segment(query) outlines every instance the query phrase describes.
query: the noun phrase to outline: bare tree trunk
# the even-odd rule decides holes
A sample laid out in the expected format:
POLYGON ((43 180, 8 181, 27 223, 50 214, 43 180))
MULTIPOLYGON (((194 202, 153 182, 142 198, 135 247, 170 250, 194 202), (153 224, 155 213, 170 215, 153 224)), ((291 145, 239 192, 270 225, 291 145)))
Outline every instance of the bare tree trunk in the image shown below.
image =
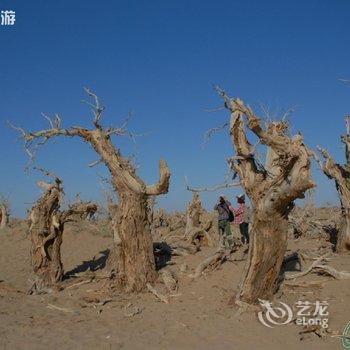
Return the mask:
POLYGON ((244 270, 240 284, 238 289, 240 293, 235 297, 248 303, 254 303, 259 299, 257 298, 270 300, 278 287, 276 277, 278 276, 285 252, 287 241, 287 226, 288 222, 286 218, 275 216, 269 218, 268 213, 259 212, 259 214, 253 213, 252 225, 250 231, 250 245, 248 255, 248 260, 244 270))
POLYGON ((1 203, 0 208, 1 212, 1 216, 0 229, 4 229, 8 227, 9 223, 9 214, 8 205, 4 203, 1 203))
POLYGON ((260 126, 260 121, 254 114, 251 108, 247 106, 239 99, 230 98, 222 89, 216 89, 224 100, 225 106, 231 112, 230 127, 231 141, 236 153, 235 158, 229 158, 228 162, 232 170, 239 176, 241 184, 251 201, 253 210, 250 234, 250 243, 247 263, 236 296, 236 302, 257 303, 259 298, 270 298, 276 291, 279 275, 286 247, 288 215, 296 198, 303 198, 305 191, 316 186, 310 179, 310 157, 311 153, 306 147, 300 134, 292 138, 287 135, 287 126, 285 122, 272 122, 264 129, 260 126), (265 167, 254 157, 255 148, 249 143, 245 133, 243 118, 244 114, 247 119, 247 126, 259 139, 260 143, 268 147, 265 167))
POLYGON ((335 249, 338 253, 350 250, 350 118, 348 115, 345 119, 346 123, 346 134, 340 138, 345 145, 345 153, 346 163, 342 165, 335 163, 329 153, 325 150, 319 147, 318 148, 324 159, 323 163, 314 155, 325 175, 330 179, 334 180, 341 204, 342 220, 337 237, 337 243, 335 249))
POLYGON ((39 293, 54 285, 62 279, 63 273, 63 269, 61 261, 60 249, 62 241, 63 226, 57 220, 57 214, 61 193, 60 182, 52 185, 40 183, 41 187, 45 186, 46 190, 43 195, 34 206, 30 212, 29 221, 30 225, 29 229, 31 240, 31 263, 35 277, 30 289, 30 293, 39 293))
POLYGON ((198 192, 193 192, 193 197, 191 202, 188 206, 186 216, 186 221, 185 236, 188 237, 193 229, 198 228, 200 225, 200 215, 203 209, 202 208, 201 203, 198 192))
POLYGON ((44 189, 45 192, 32 208, 29 217, 29 231, 31 239, 31 263, 34 274, 34 278, 31 282, 29 293, 41 293, 54 286, 63 279, 63 268, 61 260, 61 252, 62 236, 66 222, 74 220, 74 217, 85 218, 94 214, 97 210, 97 206, 89 202, 77 202, 64 211, 59 211, 62 191, 61 180, 56 177, 55 183, 51 184, 42 181, 38 182, 38 186, 44 189))
POLYGON ((338 233, 336 245, 336 251, 340 253, 340 252, 344 252, 350 250, 350 209, 348 208, 342 208, 342 221, 340 227, 340 229, 338 233))
POLYGON ((146 196, 141 194, 137 194, 127 191, 120 194, 118 207, 120 212, 114 219, 115 224, 114 228, 115 240, 115 255, 116 259, 115 264, 116 280, 117 286, 127 292, 136 292, 141 291, 145 287, 147 283, 153 283, 157 276, 155 269, 155 263, 153 249, 153 242, 151 236, 150 223, 148 219, 147 200, 146 196))

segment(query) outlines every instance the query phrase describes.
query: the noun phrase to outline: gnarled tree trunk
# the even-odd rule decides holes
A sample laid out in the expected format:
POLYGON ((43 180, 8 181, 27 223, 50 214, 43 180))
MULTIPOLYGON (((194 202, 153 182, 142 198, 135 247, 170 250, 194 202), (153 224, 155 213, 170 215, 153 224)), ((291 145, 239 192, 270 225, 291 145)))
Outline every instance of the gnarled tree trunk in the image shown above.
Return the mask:
POLYGON ((350 208, 346 208, 342 207, 342 220, 339 231, 337 236, 336 249, 337 252, 342 252, 349 251, 350 249, 350 208))
POLYGON ((62 191, 61 183, 60 179, 56 178, 54 183, 50 184, 42 181, 38 182, 38 186, 44 189, 45 192, 32 208, 29 215, 29 230, 31 241, 31 263, 34 274, 34 278, 31 282, 30 293, 41 293, 54 286, 63 279, 63 268, 61 260, 61 251, 62 237, 65 223, 72 220, 76 217, 84 218, 92 215, 97 211, 97 206, 89 202, 79 202, 72 205, 65 211, 59 211, 62 191))
POLYGON ((203 210, 201 204, 200 198, 198 193, 193 191, 193 195, 192 200, 187 207, 186 220, 185 237, 189 236, 193 229, 199 228, 200 224, 200 216, 203 210))
POLYGON ((118 287, 126 291, 140 291, 146 287, 147 283, 153 283, 156 275, 153 253, 147 200, 151 196, 156 196, 168 192, 170 173, 164 160, 159 161, 159 171, 160 175, 159 182, 153 185, 146 185, 136 174, 135 168, 128 159, 123 157, 118 149, 114 147, 110 138, 114 134, 121 136, 130 135, 124 126, 120 128, 109 127, 105 128, 101 126, 100 121, 104 108, 95 94, 86 88, 87 94, 94 99, 95 105, 93 105, 94 117, 93 123, 95 128, 91 130, 79 127, 74 127, 67 129, 61 128, 61 120, 57 115, 54 120, 49 120, 51 128, 33 133, 26 133, 20 128, 15 128, 22 133, 27 151, 31 155, 29 148, 34 146, 35 139, 42 143, 55 136, 78 136, 91 145, 110 172, 112 185, 118 196, 119 201, 117 210, 111 214, 113 224, 115 247, 108 264, 112 268, 118 287))
POLYGON ((350 250, 350 118, 349 116, 345 118, 346 120, 346 135, 342 136, 341 140, 345 145, 345 153, 346 163, 342 165, 335 163, 329 153, 325 150, 318 147, 324 159, 323 164, 315 155, 315 157, 324 173, 328 178, 334 180, 341 204, 342 220, 337 237, 336 250, 338 252, 342 252, 350 250))
POLYGON ((157 276, 155 269, 155 263, 153 249, 153 245, 147 208, 147 197, 142 194, 135 194, 131 192, 123 192, 119 197, 119 209, 121 213, 115 221, 114 232, 118 237, 115 241, 115 248, 116 258, 114 267, 117 285, 127 291, 137 291, 142 290, 147 283, 153 283, 157 276))
POLYGON ((45 290, 46 288, 51 287, 61 280, 63 275, 63 269, 61 261, 60 249, 62 241, 62 234, 63 230, 62 225, 58 222, 57 217, 61 193, 60 181, 53 184, 48 184, 41 181, 37 184, 45 190, 43 195, 31 209, 29 217, 29 230, 31 241, 31 263, 34 274, 34 279, 31 284, 30 289, 30 293, 39 293, 45 290))
POLYGON ((8 227, 9 223, 9 206, 6 202, 2 202, 1 204, 0 202, 0 229, 4 229, 8 227))
POLYGON ((271 218, 271 213, 259 210, 254 213, 250 231, 250 247, 248 253, 248 258, 239 287, 239 300, 250 303, 255 302, 259 299, 270 299, 276 291, 278 287, 278 282, 277 277, 280 271, 287 244, 287 218, 279 216, 276 212, 271 218))
POLYGON ((288 215, 296 198, 303 198, 304 192, 315 186, 310 179, 310 153, 304 144, 301 135, 297 135, 292 138, 288 137, 286 133, 287 126, 285 122, 271 122, 264 131, 259 120, 250 108, 245 106, 241 100, 228 97, 224 91, 218 88, 219 93, 225 101, 225 106, 231 112, 230 127, 231 141, 236 153, 236 157, 228 159, 228 163, 233 171, 239 175, 241 185, 249 197, 252 204, 253 211, 251 225, 248 259, 236 296, 236 302, 257 303, 259 298, 268 300, 275 292, 280 271, 286 247, 288 215), (268 147, 266 162, 264 166, 254 159, 254 148, 248 141, 245 133, 243 119, 244 114, 247 119, 247 126, 259 139, 260 143, 268 147))

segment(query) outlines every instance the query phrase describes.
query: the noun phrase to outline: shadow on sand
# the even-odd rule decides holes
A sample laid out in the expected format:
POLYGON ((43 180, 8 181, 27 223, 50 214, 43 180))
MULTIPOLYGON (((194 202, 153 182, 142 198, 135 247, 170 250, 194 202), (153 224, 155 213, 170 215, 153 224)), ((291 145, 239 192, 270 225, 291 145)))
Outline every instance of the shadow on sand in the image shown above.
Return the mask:
POLYGON ((106 262, 110 253, 110 249, 105 249, 107 250, 101 251, 98 253, 103 255, 96 259, 95 260, 95 255, 91 260, 85 261, 83 261, 83 263, 75 267, 75 268, 71 270, 66 272, 64 276, 64 279, 68 279, 74 277, 74 275, 80 273, 88 271, 95 271, 103 269, 106 265, 106 262))
MULTIPOLYGON (((110 254, 110 249, 103 250, 105 251, 100 251, 98 255, 102 255, 96 259, 95 256, 90 260, 84 261, 73 269, 65 272, 63 280, 66 280, 75 277, 76 274, 82 273, 87 271, 91 271, 93 272, 98 270, 102 270, 106 266, 106 262, 110 254)), ((156 265, 156 269, 158 270, 166 266, 171 259, 171 247, 167 243, 163 242, 155 242, 153 246, 154 248, 155 261, 156 265)))

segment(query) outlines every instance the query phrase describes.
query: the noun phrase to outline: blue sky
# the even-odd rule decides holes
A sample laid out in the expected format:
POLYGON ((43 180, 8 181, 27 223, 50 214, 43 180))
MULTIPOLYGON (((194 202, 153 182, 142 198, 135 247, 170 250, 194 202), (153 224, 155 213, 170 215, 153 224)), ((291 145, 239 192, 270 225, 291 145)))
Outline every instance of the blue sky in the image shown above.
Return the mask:
MULTIPOLYGON (((140 166, 139 173, 148 183, 156 181, 158 174, 158 159, 162 157, 167 160, 172 173, 170 192, 159 200, 159 204, 170 210, 183 209, 191 195, 185 190, 184 175, 188 177, 191 184, 200 186, 220 184, 227 173, 226 158, 233 153, 226 131, 215 135, 206 147, 202 147, 203 135, 206 130, 227 120, 228 114, 224 111, 208 113, 208 109, 219 107, 221 102, 212 89, 212 84, 219 84, 233 96, 239 96, 252 106, 259 115, 259 104, 268 105, 271 109, 282 111, 294 106, 295 111, 290 118, 294 131, 302 131, 307 144, 313 149, 318 143, 327 148, 339 162, 343 162, 343 149, 338 139, 344 128, 344 116, 350 112, 350 86, 340 82, 338 78, 350 78, 350 38, 349 34, 350 0, 240 1, 54 1, 10 1, 0 2, 0 9, 16 10, 16 25, 9 27, 0 26, 1 62, 0 79, 1 127, 0 132, 1 192, 10 198, 13 214, 22 216, 40 194, 34 182, 41 177, 36 172, 24 173, 27 158, 17 134, 6 126, 7 119, 31 132, 48 126, 40 113, 59 113, 66 127, 73 125, 90 126, 92 118, 88 107, 80 102, 84 99, 83 86, 89 86, 99 95, 106 108, 104 119, 106 125, 119 124, 131 109, 135 114, 129 125, 130 129, 147 135, 137 139, 136 145, 125 139, 115 138, 114 143, 125 154, 136 154, 140 166)), ((99 177, 108 175, 103 165, 91 169, 86 166, 97 157, 87 144, 78 139, 58 138, 41 148, 36 156, 36 165, 53 171, 62 177, 68 199, 80 191, 83 198, 97 200, 101 198, 99 177)), ((316 199, 319 204, 338 203, 334 185, 315 168, 312 176, 317 182, 316 199)), ((202 196, 204 205, 210 209, 219 193, 207 193, 202 196)), ((231 197, 240 190, 225 191, 231 197)))

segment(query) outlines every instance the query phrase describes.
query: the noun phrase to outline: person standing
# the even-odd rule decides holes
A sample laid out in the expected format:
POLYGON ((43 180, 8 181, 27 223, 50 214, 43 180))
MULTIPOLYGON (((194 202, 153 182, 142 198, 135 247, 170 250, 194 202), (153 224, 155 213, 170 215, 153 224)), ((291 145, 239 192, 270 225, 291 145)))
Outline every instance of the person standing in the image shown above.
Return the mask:
POLYGON ((217 203, 214 207, 214 210, 218 211, 219 216, 218 217, 218 224, 220 239, 220 247, 223 248, 231 249, 233 245, 233 238, 230 226, 230 222, 234 220, 233 215, 230 209, 231 203, 225 199, 225 197, 221 194, 217 203))
POLYGON ((247 221, 245 218, 247 215, 247 208, 245 205, 245 195, 243 194, 239 194, 241 195, 236 196, 238 206, 235 208, 231 206, 229 208, 233 214, 234 216, 234 224, 238 227, 241 235, 241 240, 243 244, 249 244, 249 225, 247 221))

